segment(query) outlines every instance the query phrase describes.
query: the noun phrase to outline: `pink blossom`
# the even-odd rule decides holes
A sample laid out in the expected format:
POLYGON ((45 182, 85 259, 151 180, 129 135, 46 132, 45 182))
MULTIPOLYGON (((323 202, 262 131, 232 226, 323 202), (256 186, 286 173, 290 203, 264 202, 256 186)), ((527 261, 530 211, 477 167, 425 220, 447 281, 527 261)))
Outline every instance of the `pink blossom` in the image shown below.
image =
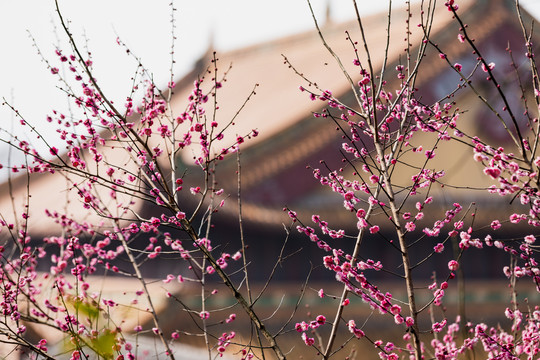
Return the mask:
POLYGON ((309 327, 314 330, 318 328, 321 324, 320 324, 316 321, 312 321, 309 323, 309 327))
POLYGON ((493 230, 497 230, 497 229, 501 228, 502 225, 501 224, 499 220, 494 220, 491 222, 491 226, 493 230))
POLYGON ((236 319, 236 314, 232 313, 233 314, 230 314, 228 318, 224 321, 227 323, 230 323, 236 319))
POLYGON ((393 315, 396 315, 400 313, 401 311, 401 306, 400 306, 396 304, 395 304, 391 306, 390 311, 393 315))
POLYGON ((534 243, 536 239, 534 235, 526 235, 524 239, 527 244, 532 244, 534 243))
POLYGON ((344 198, 345 200, 350 201, 354 199, 354 193, 351 191, 349 191, 344 194, 344 198))
POLYGON ((406 325, 410 327, 411 326, 414 324, 414 320, 413 318, 409 316, 410 317, 406 317, 405 321, 406 325))
POLYGON ((407 222, 405 225, 405 229, 410 232, 414 231, 416 227, 415 223, 413 222, 407 222))
POLYGON ((510 222, 515 224, 519 223, 522 219, 522 216, 516 213, 510 215, 509 220, 510 218, 510 222))
POLYGON ((365 85, 367 85, 370 81, 370 77, 371 76, 367 75, 365 76, 360 80, 358 85, 360 86, 365 85))
POLYGON ((367 221, 363 218, 360 218, 357 223, 357 228, 360 229, 366 228, 368 225, 367 221))
POLYGON ((375 234, 375 233, 379 232, 380 229, 379 226, 376 225, 371 227, 370 228, 369 230, 371 234, 375 234))
POLYGON ((452 271, 454 271, 458 269, 459 267, 459 263, 455 260, 450 260, 448 264, 448 268, 452 271))
POLYGON ((432 330, 437 333, 442 331, 442 330, 446 325, 447 321, 445 318, 443 321, 434 323, 432 326, 432 330))
POLYGON ((501 172, 501 170, 497 168, 493 167, 488 167, 483 170, 483 171, 485 174, 490 176, 491 178, 496 179, 500 176, 501 172))
POLYGON ((313 345, 315 341, 314 338, 308 338, 305 332, 301 334, 303 335, 301 336, 304 342, 307 346, 311 346, 313 345))
POLYGON ((200 318, 204 320, 209 318, 210 316, 209 312, 207 311, 203 311, 199 313, 200 318))
POLYGON ((488 72, 488 68, 489 70, 493 70, 495 66, 496 65, 492 62, 487 65, 487 67, 483 62, 481 66, 484 72, 488 72))
POLYGON ((348 327, 350 332, 354 334, 356 338, 361 338, 365 336, 364 332, 356 327, 356 324, 354 320, 349 320, 347 324, 348 327))
POLYGON ((365 218, 366 212, 364 209, 360 208, 361 209, 358 209, 356 214, 357 218, 365 218))
POLYGON ((295 324, 295 328, 297 332, 302 332, 307 330, 309 326, 308 325, 306 322, 302 321, 301 323, 297 323, 295 324))
POLYGON ((164 284, 165 283, 170 283, 175 277, 174 275, 170 274, 168 274, 166 279, 162 280, 164 284))

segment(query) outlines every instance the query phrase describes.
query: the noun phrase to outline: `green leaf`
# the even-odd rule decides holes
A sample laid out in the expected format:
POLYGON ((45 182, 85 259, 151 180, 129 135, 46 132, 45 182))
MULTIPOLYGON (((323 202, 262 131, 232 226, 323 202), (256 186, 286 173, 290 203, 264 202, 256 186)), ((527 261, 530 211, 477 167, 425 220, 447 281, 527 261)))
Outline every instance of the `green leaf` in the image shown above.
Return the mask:
POLYGON ((114 355, 114 349, 117 344, 116 332, 110 331, 112 330, 105 329, 102 334, 101 334, 96 338, 91 340, 93 350, 98 354, 106 359, 112 359, 114 355))

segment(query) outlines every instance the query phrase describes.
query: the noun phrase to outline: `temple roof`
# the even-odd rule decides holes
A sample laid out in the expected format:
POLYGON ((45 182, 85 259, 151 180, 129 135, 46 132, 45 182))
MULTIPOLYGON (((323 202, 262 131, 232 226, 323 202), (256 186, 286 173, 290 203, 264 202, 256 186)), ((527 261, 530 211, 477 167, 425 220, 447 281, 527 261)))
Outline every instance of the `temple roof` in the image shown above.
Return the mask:
MULTIPOLYGON (((312 100, 297 88, 303 86, 317 92, 303 77, 314 82, 322 90, 330 90, 335 97, 351 107, 356 108, 350 85, 336 61, 324 46, 315 28, 310 31, 217 55, 221 72, 231 64, 223 90, 218 93, 218 119, 226 121, 235 117, 235 125, 229 133, 231 143, 238 135, 244 135, 255 127, 260 134, 242 145, 242 199, 245 218, 258 223, 279 224, 287 220, 281 208, 286 205, 308 216, 315 211, 336 224, 348 224, 354 218, 345 211, 337 211, 341 206, 341 199, 324 190, 311 175, 305 166, 320 167, 319 159, 339 167, 342 131, 335 131, 336 125, 331 120, 312 117, 313 112, 320 112, 326 103, 312 100), (256 82, 256 94, 237 116, 239 109, 256 82), (284 62, 285 57, 294 69, 284 62)), ((459 1, 460 13, 464 21, 471 25, 468 30, 489 57, 502 61, 507 44, 522 48, 523 44, 520 25, 515 14, 515 4, 511 1, 459 1)), ((389 39, 387 33, 388 17, 386 13, 366 17, 362 22, 375 75, 380 73, 382 65, 386 62, 388 89, 397 89, 393 67, 406 59, 406 8, 393 9, 389 39), (384 52, 388 42, 388 52, 384 52)), ((337 24, 332 22, 320 28, 325 40, 338 57, 355 84, 362 76, 352 62, 357 52, 364 67, 367 63, 357 20, 337 24)), ((455 89, 459 79, 433 48, 429 48, 416 84, 427 103, 436 101, 455 89)), ((482 174, 481 164, 463 160, 473 155, 468 147, 441 144, 438 151, 440 162, 452 169, 447 181, 457 187, 472 183, 479 187, 488 187, 492 182, 482 174)), ((435 12, 431 37, 451 59, 465 64, 471 49, 457 40, 458 26, 444 5, 439 4, 435 12)), ((468 121, 479 117, 482 105, 471 97, 470 91, 461 91, 455 98, 468 110, 461 118, 461 124, 473 135, 484 129, 480 119, 468 121)), ((219 165, 219 182, 229 194, 236 194, 237 178, 235 174, 237 163, 235 156, 231 156, 219 165)), ((415 4, 412 10, 410 44, 419 44, 423 32, 415 25, 420 21, 420 4, 415 4)), ((171 105, 174 111, 182 111, 191 87, 176 89, 171 105)), ((446 196, 459 201, 461 197, 455 189, 445 189, 446 196)), ((232 215, 238 212, 233 201, 225 211, 232 215)), ((185 163, 191 163, 188 151, 182 158, 185 163)), ((409 180, 411 173, 403 173, 403 183, 409 180)), ((483 202, 486 194, 479 194, 476 201, 483 202)), ((414 58, 418 49, 413 47, 411 53, 414 58)))

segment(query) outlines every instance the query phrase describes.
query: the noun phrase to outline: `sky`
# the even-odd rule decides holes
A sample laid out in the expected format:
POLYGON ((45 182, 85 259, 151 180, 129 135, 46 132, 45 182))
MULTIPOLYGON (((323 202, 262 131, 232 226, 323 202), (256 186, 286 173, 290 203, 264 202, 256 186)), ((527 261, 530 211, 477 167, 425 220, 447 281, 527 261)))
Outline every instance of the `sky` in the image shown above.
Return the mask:
MULTIPOLYGON (((170 0, 95 0, 91 1, 73 0, 58 0, 62 16, 70 22, 70 28, 79 44, 87 44, 92 53, 95 66, 95 76, 102 87, 111 98, 123 101, 128 93, 136 64, 116 42, 117 36, 121 39, 152 73, 156 84, 166 84, 170 76, 171 22, 171 11, 170 0)), ((54 134, 54 129, 46 125, 45 117, 54 109, 63 111, 67 108, 65 96, 56 89, 58 82, 47 70, 37 50, 48 60, 56 60, 54 52, 56 46, 68 48, 65 34, 60 27, 53 0, 32 0, 16 1, 0 0, 0 86, 0 96, 19 110, 22 116, 43 131, 45 135, 54 134)), ((306 0, 275 0, 271 1, 253 0, 175 0, 174 4, 176 29, 174 78, 179 79, 205 51, 211 39, 218 52, 240 47, 302 31, 314 30, 314 26, 306 0)), ((342 21, 355 17, 351 0, 311 0, 317 17, 323 20, 327 4, 331 4, 333 20, 342 21)), ((369 1, 357 0, 363 15, 386 10, 388 0, 369 1)), ((11 129, 14 115, 7 106, 0 106, 0 129, 11 129)), ((539 0, 521 1, 529 9, 540 9, 539 0)), ((394 0, 395 7, 405 0, 394 0)), ((5 152, 0 151, 0 163, 5 152)))
MULTIPOLYGON (((136 64, 116 42, 117 36, 121 39, 152 73, 156 84, 166 84, 170 76, 171 22, 171 8, 169 0, 94 0, 90 2, 77 0, 59 0, 59 7, 63 17, 70 22, 70 29, 80 44, 87 43, 92 52, 95 66, 95 75, 107 95, 122 102, 128 94, 131 84, 130 79, 136 68, 136 64)), ((46 126, 45 118, 53 109, 66 110, 66 96, 56 89, 58 82, 50 73, 38 52, 38 48, 44 58, 55 61, 54 49, 58 46, 68 48, 65 34, 60 27, 53 0, 34 0, 16 1, 0 0, 0 46, 3 54, 0 58, 0 99, 4 99, 15 107, 25 119, 31 122, 47 134, 54 133, 54 129, 46 126)), ((199 1, 175 0, 175 57, 174 78, 180 78, 207 49, 210 38, 218 51, 224 51, 314 28, 306 0, 281 0, 265 1, 243 0, 203 0, 199 1)), ((350 19, 351 4, 341 0, 332 6, 336 20, 350 19)), ((0 129, 10 129, 14 116, 8 106, 0 106, 0 129)), ((313 5, 318 16, 323 17, 327 0, 313 0, 313 5)), ((369 7, 369 12, 378 11, 381 7, 369 7)))

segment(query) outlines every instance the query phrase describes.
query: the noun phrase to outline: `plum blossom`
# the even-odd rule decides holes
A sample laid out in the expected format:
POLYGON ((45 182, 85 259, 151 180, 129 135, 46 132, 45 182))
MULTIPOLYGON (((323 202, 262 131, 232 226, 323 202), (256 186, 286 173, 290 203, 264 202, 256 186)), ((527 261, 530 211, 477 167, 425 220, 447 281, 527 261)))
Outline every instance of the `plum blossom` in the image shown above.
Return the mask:
POLYGON ((455 260, 450 260, 448 264, 448 268, 452 271, 454 271, 458 269, 459 267, 459 263, 455 260))

